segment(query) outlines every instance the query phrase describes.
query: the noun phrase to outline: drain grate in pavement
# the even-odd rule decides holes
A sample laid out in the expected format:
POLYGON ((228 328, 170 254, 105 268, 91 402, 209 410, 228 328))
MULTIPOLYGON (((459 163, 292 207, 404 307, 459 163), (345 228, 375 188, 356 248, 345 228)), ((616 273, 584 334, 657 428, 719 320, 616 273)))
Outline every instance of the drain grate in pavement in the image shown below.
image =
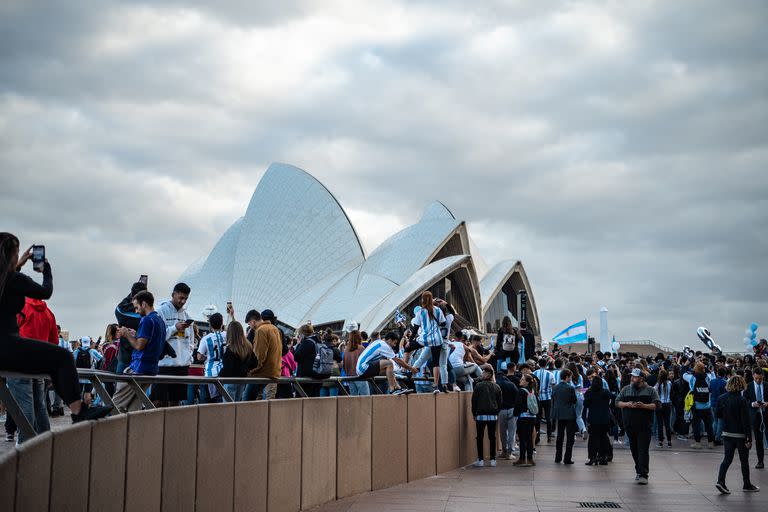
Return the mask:
POLYGON ((605 501, 607 502, 579 502, 581 508, 586 508, 607 509, 620 509, 621 505, 618 503, 605 501))

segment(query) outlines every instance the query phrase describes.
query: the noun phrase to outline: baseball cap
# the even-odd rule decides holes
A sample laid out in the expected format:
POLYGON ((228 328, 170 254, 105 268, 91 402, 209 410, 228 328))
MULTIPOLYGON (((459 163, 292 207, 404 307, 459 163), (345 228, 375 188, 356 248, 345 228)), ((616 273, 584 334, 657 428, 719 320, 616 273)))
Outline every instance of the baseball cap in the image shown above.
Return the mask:
POLYGON ((84 336, 80 339, 81 345, 84 348, 90 348, 91 342, 91 338, 88 336, 84 336))
POLYGON ((637 368, 636 368, 632 370, 631 375, 633 377, 640 377, 645 378, 645 374, 644 373, 641 369, 637 368))

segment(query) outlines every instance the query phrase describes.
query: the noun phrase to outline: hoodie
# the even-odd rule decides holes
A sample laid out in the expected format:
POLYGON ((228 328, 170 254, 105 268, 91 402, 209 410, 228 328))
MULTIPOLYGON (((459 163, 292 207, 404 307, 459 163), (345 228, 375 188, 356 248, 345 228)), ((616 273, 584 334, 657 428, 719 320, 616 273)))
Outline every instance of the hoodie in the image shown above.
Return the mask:
POLYGON ((55 317, 43 300, 35 299, 27 297, 22 311, 17 315, 17 319, 19 328, 19 335, 24 338, 48 342, 58 346, 59 342, 57 326, 55 317))

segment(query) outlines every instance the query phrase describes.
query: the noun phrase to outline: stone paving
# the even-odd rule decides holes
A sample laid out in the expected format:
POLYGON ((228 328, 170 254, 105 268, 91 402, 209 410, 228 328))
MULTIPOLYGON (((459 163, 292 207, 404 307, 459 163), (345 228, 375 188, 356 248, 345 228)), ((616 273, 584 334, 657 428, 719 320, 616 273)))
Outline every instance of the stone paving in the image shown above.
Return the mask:
POLYGON ((512 461, 500 461, 497 467, 465 468, 427 479, 346 499, 313 510, 317 512, 420 511, 453 512, 527 512, 584 511, 579 502, 616 502, 622 510, 638 512, 652 511, 695 512, 721 511, 762 512, 768 508, 768 475, 765 470, 755 470, 755 449, 750 452, 752 482, 762 488, 760 493, 743 493, 737 456, 728 473, 727 483, 733 494, 726 496, 720 495, 713 485, 722 456, 722 448, 698 450, 680 449, 684 443, 677 441, 674 448, 652 449, 649 486, 636 485, 632 458, 628 449, 616 445, 614 462, 607 466, 585 466, 586 443, 578 441, 574 451, 575 465, 554 464, 554 450, 552 445, 539 445, 536 458, 537 466, 528 468, 512 467, 512 461))

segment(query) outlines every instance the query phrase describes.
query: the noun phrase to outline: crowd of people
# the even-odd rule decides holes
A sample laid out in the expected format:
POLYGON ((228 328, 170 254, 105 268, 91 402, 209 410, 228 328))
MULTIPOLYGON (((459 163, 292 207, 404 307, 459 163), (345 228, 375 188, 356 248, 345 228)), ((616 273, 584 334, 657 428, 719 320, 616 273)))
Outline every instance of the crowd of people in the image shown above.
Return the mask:
MULTIPOLYGON (((635 463, 637 483, 647 485, 650 471, 649 446, 655 435, 659 448, 687 442, 692 432, 691 449, 702 449, 705 434, 707 448, 724 445, 724 457, 716 484, 718 491, 729 494, 724 478, 736 452, 740 455, 744 491, 758 491, 749 479, 749 451, 754 443, 758 470, 764 467, 767 352, 762 339, 753 355, 728 357, 718 354, 694 352, 641 357, 630 353, 576 354, 554 344, 551 350, 537 350, 535 338, 522 321, 518 327, 506 316, 491 345, 484 345, 485 337, 455 328, 456 313, 449 303, 424 291, 410 322, 400 321, 390 331, 369 335, 354 326, 342 333, 316 329, 310 322, 289 333, 270 309, 248 311, 240 322, 232 302, 226 304, 225 314, 213 312, 202 325, 194 322, 184 307, 192 291, 186 283, 176 283, 168 299, 157 304, 145 281, 138 281, 115 309, 116 322, 108 324, 103 336, 65 341, 46 302, 53 293, 52 269, 47 260, 41 268, 42 285, 21 272, 31 253, 20 254, 17 237, 0 232, 0 370, 47 375, 48 379, 8 379, 8 387, 37 433, 50 429, 48 416, 63 416, 66 403, 74 423, 143 408, 142 398, 128 383, 107 384, 113 405, 108 407, 94 394, 89 380, 78 377, 77 368, 97 369, 118 374, 188 376, 200 365, 204 376, 225 379, 249 377, 263 379, 257 383, 225 382, 224 389, 233 401, 338 395, 339 383, 328 378, 334 376, 350 377, 341 383, 350 395, 472 391, 472 413, 476 420, 478 457, 474 466, 484 466, 483 437, 487 434, 490 443, 489 464, 495 467, 497 458, 514 460, 513 466, 536 466, 536 445, 555 442, 555 463, 574 464, 574 445, 577 434, 588 440, 586 466, 605 465, 612 463, 615 444, 628 443, 635 463), (277 379, 291 376, 310 378, 298 385, 277 379), (497 451, 497 428, 502 442, 497 451)), ((221 389, 214 385, 140 384, 157 408, 222 401, 221 389)), ((5 440, 15 441, 16 427, 8 415, 5 440)), ((26 441, 23 433, 19 432, 17 443, 26 441)))

